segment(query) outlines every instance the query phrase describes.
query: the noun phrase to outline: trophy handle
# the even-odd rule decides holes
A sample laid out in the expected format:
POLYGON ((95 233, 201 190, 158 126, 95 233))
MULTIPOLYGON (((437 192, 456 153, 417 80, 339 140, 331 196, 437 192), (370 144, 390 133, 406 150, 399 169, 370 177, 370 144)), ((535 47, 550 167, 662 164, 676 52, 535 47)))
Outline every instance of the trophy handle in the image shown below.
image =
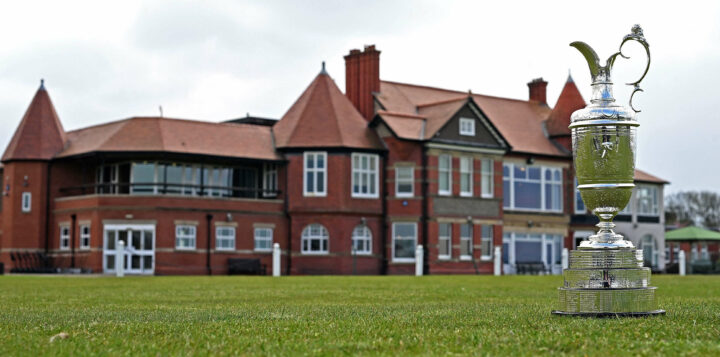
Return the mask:
POLYGON ((633 103, 632 103, 634 95, 638 92, 643 92, 643 89, 640 88, 640 83, 645 77, 648 71, 650 66, 651 58, 649 49, 649 45, 644 36, 641 26, 637 24, 632 27, 631 34, 626 35, 620 45, 619 51, 619 55, 628 60, 630 57, 623 54, 622 49, 623 45, 628 41, 633 40, 640 43, 644 47, 646 51, 647 57, 647 62, 646 67, 642 75, 636 82, 625 83, 634 87, 633 91, 630 97, 629 102, 630 107, 634 112, 638 113, 641 111, 634 108, 633 103))

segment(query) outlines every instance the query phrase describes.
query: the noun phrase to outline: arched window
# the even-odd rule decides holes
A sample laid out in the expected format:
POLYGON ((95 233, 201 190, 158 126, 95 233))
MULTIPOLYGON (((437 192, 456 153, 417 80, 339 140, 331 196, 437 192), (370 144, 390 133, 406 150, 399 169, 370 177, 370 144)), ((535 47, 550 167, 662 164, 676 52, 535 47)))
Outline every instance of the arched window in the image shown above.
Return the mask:
POLYGON ((658 251, 655 240, 652 235, 648 234, 642 237, 640 248, 643 250, 644 265, 648 267, 656 267, 658 263, 658 251))
POLYGON ((301 240, 301 250, 303 254, 328 254, 329 236, 327 229, 323 226, 319 224, 310 224, 303 229, 301 240))
POLYGON ((371 254, 372 248, 371 242, 372 240, 372 234, 369 228, 365 224, 360 224, 354 228, 352 235, 352 245, 354 254, 360 255, 371 254))

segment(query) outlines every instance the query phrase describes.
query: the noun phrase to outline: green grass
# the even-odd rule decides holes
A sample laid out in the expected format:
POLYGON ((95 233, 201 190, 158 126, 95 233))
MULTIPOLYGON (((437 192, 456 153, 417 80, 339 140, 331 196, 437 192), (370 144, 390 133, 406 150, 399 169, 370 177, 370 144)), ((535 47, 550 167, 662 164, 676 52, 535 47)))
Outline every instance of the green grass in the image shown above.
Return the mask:
POLYGON ((609 319, 572 318, 551 316, 561 279, 557 276, 523 276, 503 277, 481 276, 377 277, 142 277, 112 278, 0 276, 0 355, 238 355, 301 355, 305 354, 340 355, 350 354, 503 355, 567 354, 578 355, 654 355, 663 354, 720 355, 720 276, 654 276, 653 285, 658 286, 658 304, 669 312, 665 317, 609 319), (69 338, 49 343, 50 337, 61 332, 69 333, 69 338))

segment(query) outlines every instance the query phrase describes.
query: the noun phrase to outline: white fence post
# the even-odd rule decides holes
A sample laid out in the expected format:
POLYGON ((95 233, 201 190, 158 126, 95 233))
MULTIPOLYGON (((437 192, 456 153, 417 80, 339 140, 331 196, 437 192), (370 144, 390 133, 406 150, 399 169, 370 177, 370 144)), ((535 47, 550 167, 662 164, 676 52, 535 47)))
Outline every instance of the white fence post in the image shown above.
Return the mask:
POLYGON ((494 250, 494 275, 499 277, 502 273, 501 268, 502 261, 502 257, 501 248, 497 245, 494 250))
POLYGON ((679 275, 681 276, 685 276, 686 274, 686 259, 685 252, 681 249, 678 255, 679 260, 678 265, 679 263, 679 275))
POLYGON ((280 261, 281 257, 281 253, 279 243, 275 243, 273 244, 272 265, 272 274, 275 278, 281 275, 281 263, 280 261))
POLYGON ((569 252, 567 248, 563 248, 562 253, 562 269, 568 269, 569 267, 569 252))
POLYGON ((418 245, 416 249, 415 256, 416 260, 415 275, 418 276, 422 276, 423 272, 424 250, 422 245, 418 245))
POLYGON ((123 241, 119 241, 116 248, 115 263, 116 277, 123 277, 124 275, 125 252, 125 244, 123 241))

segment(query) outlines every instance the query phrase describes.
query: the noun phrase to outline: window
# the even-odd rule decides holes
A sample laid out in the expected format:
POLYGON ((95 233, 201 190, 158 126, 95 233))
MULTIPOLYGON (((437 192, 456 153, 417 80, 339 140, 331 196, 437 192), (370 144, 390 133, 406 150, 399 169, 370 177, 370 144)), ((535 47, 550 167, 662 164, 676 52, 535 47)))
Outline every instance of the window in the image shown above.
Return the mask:
POLYGON ((637 209, 638 215, 651 216, 659 216, 658 205, 658 189, 654 186, 641 185, 636 189, 637 205, 637 209))
POLYGON ((585 214, 586 210, 583 199, 582 198, 579 189, 577 188, 578 184, 577 178, 575 178, 574 181, 575 203, 575 213, 578 214, 585 214))
POLYGON ((472 260, 473 236, 473 228, 472 224, 468 223, 460 224, 460 260, 472 260))
POLYGON ((183 250, 194 250, 196 247, 196 226, 192 225, 176 225, 176 249, 183 250))
POLYGON ((236 232, 235 227, 225 226, 217 226, 216 229, 216 250, 235 250, 235 234, 236 232))
POLYGON ((475 134, 475 120, 470 118, 460 118, 459 123, 460 129, 459 131, 460 135, 470 136, 474 136, 475 134))
POLYGON ((398 262, 414 262, 415 258, 415 253, 417 238, 417 223, 393 223, 393 261, 398 262))
POLYGON ((80 230, 80 249, 90 249, 90 240, 91 236, 90 229, 90 225, 88 224, 81 224, 79 228, 80 230))
POLYGON ((254 229, 254 251, 272 251, 273 235, 273 228, 263 228, 259 227, 254 229))
POLYGON ((31 211, 31 192, 23 192, 21 196, 21 211, 26 213, 31 211))
POLYGON ((473 161, 471 157, 460 157, 460 195, 464 197, 471 197, 473 194, 473 161))
POLYGON ((327 152, 304 152, 304 196, 326 196, 326 175, 327 169, 326 165, 327 157, 327 152))
POLYGON ((481 225, 481 260, 492 260, 493 256, 493 225, 481 225))
POLYGON ((227 197, 232 196, 232 190, 230 189, 232 186, 233 170, 229 168, 217 167, 206 167, 203 171, 203 178, 205 189, 204 193, 206 196, 219 197, 227 197))
POLYGON ((414 194, 414 167, 406 166, 399 166, 395 168, 395 179, 396 197, 412 197, 414 194))
POLYGON ((263 169, 263 196, 268 197, 273 197, 277 195, 277 185, 278 175, 277 166, 274 164, 264 164, 263 169))
POLYGON ((529 166, 507 163, 503 165, 504 208, 509 209, 539 211, 558 212, 562 212, 562 170, 558 168, 529 166))
POLYGON ((60 247, 59 245, 60 250, 69 250, 70 248, 70 226, 66 225, 60 227, 60 247))
POLYGON ((697 243, 692 243, 691 246, 691 261, 695 261, 698 260, 698 248, 697 243))
POLYGON ((634 191, 631 197, 631 198, 625 207, 620 211, 619 211, 618 215, 632 215, 632 205, 634 200, 636 196, 636 194, 634 191))
POLYGON ((672 244, 673 248, 672 261, 676 263, 679 259, 680 247, 680 243, 676 243, 672 244))
POLYGON ((707 242, 703 242, 701 243, 700 244, 701 251, 700 255, 700 259, 705 260, 710 260, 708 248, 708 244, 707 242))
POLYGON ((438 160, 438 193, 441 195, 451 195, 452 187, 452 165, 451 161, 452 159, 450 155, 439 155, 438 160))
POLYGON ((641 244, 641 248, 643 252, 644 266, 649 267, 656 267, 658 263, 658 250, 653 236, 649 235, 645 235, 642 239, 641 244))
POLYGON ((438 228, 438 259, 450 259, 452 255, 451 244, 451 231, 452 231, 450 223, 439 223, 438 228))
POLYGON ((328 252, 329 235, 327 229, 323 226, 319 224, 311 224, 303 229, 301 240, 301 252, 304 254, 327 254, 328 252))
POLYGON ((362 224, 355 227, 352 234, 352 245, 354 254, 362 255, 371 254, 371 245, 372 235, 370 229, 365 225, 362 224))
POLYGON ((493 178, 494 174, 493 165, 494 161, 491 159, 481 159, 481 197, 486 198, 492 198, 494 195, 494 182, 493 178))
POLYGON ((155 181, 156 183, 156 166, 154 162, 146 163, 133 163, 131 169, 131 193, 136 194, 154 194, 156 191, 155 181))
POLYGON ((97 167, 96 174, 96 181, 98 185, 96 188, 96 193, 103 194, 111 194, 118 193, 117 187, 118 179, 118 165, 103 165, 97 167))
POLYGON ((352 197, 364 197, 375 198, 379 197, 378 192, 378 155, 372 154, 364 154, 352 153, 352 197))
POLYGON ((509 232, 505 231, 503 235, 503 246, 502 250, 503 262, 509 265, 505 267, 509 273, 514 273, 516 268, 516 264, 533 264, 542 263, 555 274, 561 273, 561 260, 563 245, 563 236, 558 234, 524 233, 509 232))

